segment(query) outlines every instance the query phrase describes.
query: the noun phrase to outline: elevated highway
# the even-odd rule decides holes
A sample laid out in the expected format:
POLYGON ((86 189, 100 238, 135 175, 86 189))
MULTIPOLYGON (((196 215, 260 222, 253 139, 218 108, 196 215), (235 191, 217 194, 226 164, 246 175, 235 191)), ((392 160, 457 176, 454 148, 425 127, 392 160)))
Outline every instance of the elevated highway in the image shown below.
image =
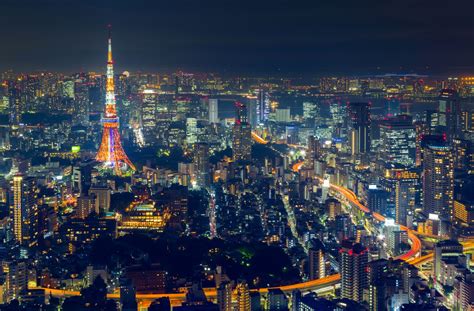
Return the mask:
MULTIPOLYGON (((333 290, 339 285, 340 279, 340 274, 334 274, 320 279, 276 287, 289 294, 294 290, 298 290, 302 292, 315 292, 326 293, 333 290)), ((411 244, 411 249, 397 258, 404 260, 413 265, 420 266, 433 260, 433 254, 432 252, 420 257, 421 247, 421 243, 414 231, 402 225, 401 229, 406 231, 411 244)), ((137 294, 137 298, 139 305, 139 310, 145 310, 153 300, 163 297, 168 297, 174 306, 179 305, 186 300, 186 293, 152 293, 150 294, 137 294)), ((377 213, 372 212, 358 200, 357 196, 351 190, 332 184, 330 186, 331 190, 338 193, 367 215, 380 222, 384 221, 385 217, 377 213)), ((47 295, 63 298, 80 295, 80 291, 71 291, 59 289, 43 288, 37 288, 44 290, 47 295)), ((217 296, 217 292, 215 288, 204 288, 204 292, 209 300, 215 300, 217 296)), ((465 251, 474 251, 474 242, 464 242, 465 251)), ((252 132, 252 136, 255 141, 264 144, 268 143, 263 138, 252 132)), ((257 291, 265 296, 271 288, 261 288, 250 291, 257 291)), ((293 171, 297 172, 302 166, 304 162, 298 162, 292 166, 293 171)), ((107 294, 109 299, 120 299, 119 292, 107 294)))

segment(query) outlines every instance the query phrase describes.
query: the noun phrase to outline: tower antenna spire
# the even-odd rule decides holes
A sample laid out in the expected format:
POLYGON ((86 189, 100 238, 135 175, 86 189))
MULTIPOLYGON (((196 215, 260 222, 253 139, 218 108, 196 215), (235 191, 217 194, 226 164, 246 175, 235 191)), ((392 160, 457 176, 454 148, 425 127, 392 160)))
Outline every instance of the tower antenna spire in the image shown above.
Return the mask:
POLYGON ((109 23, 107 27, 108 31, 108 63, 113 63, 112 50, 112 25, 110 24, 109 23))

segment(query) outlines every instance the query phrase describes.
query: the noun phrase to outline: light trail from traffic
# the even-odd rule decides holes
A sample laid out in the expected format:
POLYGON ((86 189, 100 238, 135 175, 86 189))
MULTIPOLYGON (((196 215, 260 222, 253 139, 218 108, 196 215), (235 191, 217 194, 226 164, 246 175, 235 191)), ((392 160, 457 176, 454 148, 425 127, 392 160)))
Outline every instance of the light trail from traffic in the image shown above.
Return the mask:
MULTIPOLYGON (((346 198, 349 202, 355 206, 360 210, 366 214, 370 214, 374 219, 380 222, 385 222, 385 217, 379 213, 373 212, 359 201, 356 195, 350 190, 346 188, 332 184, 330 184, 330 188, 334 191, 339 193, 346 198)), ((419 256, 421 251, 421 243, 420 239, 416 236, 417 232, 403 225, 399 225, 401 230, 406 231, 408 238, 411 242, 411 249, 407 252, 395 258, 400 259, 406 261, 419 256)), ((298 172, 301 168, 304 163, 302 160, 293 164, 292 169, 294 172, 298 172)), ((323 179, 316 177, 321 181, 323 179)))
MULTIPOLYGON (((340 274, 335 274, 315 280, 288 285, 267 288, 253 289, 251 292, 257 291, 262 294, 266 294, 271 288, 278 288, 287 293, 298 290, 304 293, 321 290, 326 290, 329 288, 338 286, 340 281, 340 274)), ((421 248, 421 242, 413 230, 401 225, 400 229, 407 231, 411 244, 411 250, 397 258, 405 261, 416 266, 419 266, 433 260, 434 256, 432 252, 418 258, 421 248)), ((137 294, 136 297, 141 308, 148 307, 153 300, 164 297, 168 297, 173 306, 177 306, 186 301, 186 293, 153 293, 149 294, 137 294)), ((372 212, 358 200, 357 196, 353 192, 346 188, 330 184, 331 189, 338 192, 354 205, 366 214, 370 214, 374 219, 381 222, 385 221, 385 217, 378 213, 372 212)), ((81 295, 79 291, 71 291, 59 289, 41 288, 37 288, 45 290, 45 294, 50 294, 56 297, 62 298, 81 295)), ((214 288, 204 288, 203 290, 207 298, 215 301, 218 291, 214 288)), ((252 131, 252 137, 256 142, 264 144, 269 143, 252 131)), ((305 162, 301 161, 294 164, 292 167, 293 172, 298 172, 305 162)), ((474 242, 463 243, 466 251, 474 251, 474 242)), ((119 292, 106 294, 109 299, 120 299, 119 292)))
MULTIPOLYGON (((331 189, 336 191, 343 195, 349 202, 357 207, 366 214, 370 214, 374 219, 380 222, 385 222, 385 217, 379 213, 373 212, 359 201, 357 197, 351 190, 332 184, 330 184, 331 189)), ((415 231, 403 225, 399 225, 400 229, 407 232, 408 238, 411 242, 411 249, 407 252, 395 258, 400 259, 406 261, 419 256, 421 251, 421 243, 420 239, 416 236, 415 231)))
POLYGON ((257 134, 256 132, 252 131, 251 133, 252 137, 257 143, 262 144, 266 144, 269 142, 267 141, 257 134))

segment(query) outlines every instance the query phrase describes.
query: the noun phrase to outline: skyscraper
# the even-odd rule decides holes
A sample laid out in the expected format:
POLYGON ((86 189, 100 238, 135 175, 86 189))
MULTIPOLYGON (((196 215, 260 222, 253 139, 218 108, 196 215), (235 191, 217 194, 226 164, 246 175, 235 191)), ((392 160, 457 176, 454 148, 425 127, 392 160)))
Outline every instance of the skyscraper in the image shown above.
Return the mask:
POLYGON ((157 117, 158 94, 152 90, 144 90, 141 95, 142 96, 140 114, 140 122, 145 144, 148 145, 152 145, 156 141, 157 137, 156 133, 157 117))
POLYGON ((370 108, 369 103, 359 102, 349 103, 349 116, 351 121, 350 128, 350 139, 351 145, 352 155, 363 155, 370 152, 370 127, 371 123, 370 112, 370 108))
POLYGON ((257 123, 259 124, 263 124, 267 122, 269 117, 270 111, 270 100, 268 92, 263 89, 258 90, 257 109, 257 123))
POLYGON ((186 141, 188 145, 192 145, 196 143, 198 139, 197 119, 195 118, 187 118, 186 121, 186 141))
POLYGON ((309 258, 309 280, 313 280, 322 278, 326 276, 326 263, 324 246, 320 240, 316 240, 312 243, 312 247, 309 250, 308 254, 309 258))
POLYGON ((356 243, 352 240, 345 240, 341 242, 342 247, 339 252, 339 268, 341 275, 341 297, 350 299, 359 302, 363 301, 363 292, 368 286, 367 266, 368 262, 368 250, 361 243, 356 243))
POLYGON ((424 211, 427 213, 433 213, 445 218, 449 218, 452 214, 454 185, 454 177, 453 158, 451 149, 447 143, 433 141, 426 143, 423 154, 423 199, 424 211))
POLYGON ((112 168, 117 175, 122 175, 124 169, 127 164, 130 169, 135 170, 134 166, 128 158, 124 151, 121 143, 121 139, 119 131, 119 119, 116 112, 116 107, 113 65, 114 63, 112 55, 112 44, 110 26, 109 27, 108 52, 107 71, 106 94, 105 113, 101 121, 103 126, 103 134, 101 143, 96 158, 97 161, 103 163, 104 167, 112 168))
POLYGON ((401 164, 408 167, 414 166, 415 162, 416 148, 416 132, 411 117, 406 115, 399 115, 399 116, 386 119, 380 123, 380 134, 382 145, 381 143, 380 154, 382 159, 387 162, 401 164))
POLYGON ((219 123, 218 112, 218 99, 210 99, 209 98, 208 103, 209 122, 210 123, 219 123))
POLYGON ((319 159, 321 151, 321 149, 319 139, 317 139, 313 136, 309 136, 308 138, 306 155, 305 160, 305 166, 311 169, 315 169, 315 161, 319 159))
POLYGON ((194 163, 196 175, 196 185, 201 188, 209 187, 210 182, 209 169, 210 171, 209 162, 209 145, 206 143, 196 143, 195 148, 194 163))
POLYGON ((396 173, 394 177, 395 181, 395 207, 396 223, 403 225, 409 225, 408 216, 413 214, 415 206, 416 200, 417 191, 419 183, 419 176, 416 172, 406 171, 402 171, 396 173))
POLYGON ((395 220, 398 224, 406 226, 409 225, 408 217, 414 213, 415 206, 416 200, 419 184, 419 173, 412 171, 397 171, 392 178, 395 182, 395 220))
POLYGON ((445 89, 441 91, 438 102, 438 126, 437 131, 441 134, 446 134, 448 142, 451 142, 454 138, 458 138, 461 134, 462 123, 461 116, 460 100, 457 92, 453 90, 449 89, 445 89))
POLYGON ((377 212, 382 214, 386 214, 387 205, 387 201, 389 197, 389 193, 383 189, 379 188, 375 185, 369 185, 368 194, 368 206, 371 211, 377 212))
POLYGON ((233 143, 232 147, 233 151, 233 157, 235 161, 244 160, 249 160, 251 157, 251 148, 252 142, 251 133, 251 129, 250 125, 247 120, 247 110, 245 105, 238 102, 235 104, 236 108, 236 115, 237 115, 233 129, 233 143))
POLYGON ((36 184, 33 177, 25 177, 22 175, 17 175, 13 177, 13 229, 15 241, 20 244, 28 244, 30 245, 35 244, 38 232, 37 228, 38 220, 38 209, 36 200, 37 196, 36 191, 36 184))

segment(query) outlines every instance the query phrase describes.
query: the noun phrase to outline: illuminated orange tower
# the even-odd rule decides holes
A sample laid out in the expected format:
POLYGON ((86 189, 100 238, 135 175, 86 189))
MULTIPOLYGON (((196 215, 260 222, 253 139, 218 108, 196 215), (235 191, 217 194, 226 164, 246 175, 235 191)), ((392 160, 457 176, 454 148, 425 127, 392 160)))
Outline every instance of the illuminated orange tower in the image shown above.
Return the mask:
POLYGON ((116 107, 113 66, 111 28, 109 24, 108 51, 107 71, 106 92, 105 112, 101 120, 103 127, 103 134, 101 144, 97 153, 96 160, 103 163, 105 167, 112 168, 117 175, 122 175, 123 169, 125 169, 127 165, 130 169, 135 170, 135 167, 128 158, 123 149, 119 132, 119 119, 116 112, 116 107))

